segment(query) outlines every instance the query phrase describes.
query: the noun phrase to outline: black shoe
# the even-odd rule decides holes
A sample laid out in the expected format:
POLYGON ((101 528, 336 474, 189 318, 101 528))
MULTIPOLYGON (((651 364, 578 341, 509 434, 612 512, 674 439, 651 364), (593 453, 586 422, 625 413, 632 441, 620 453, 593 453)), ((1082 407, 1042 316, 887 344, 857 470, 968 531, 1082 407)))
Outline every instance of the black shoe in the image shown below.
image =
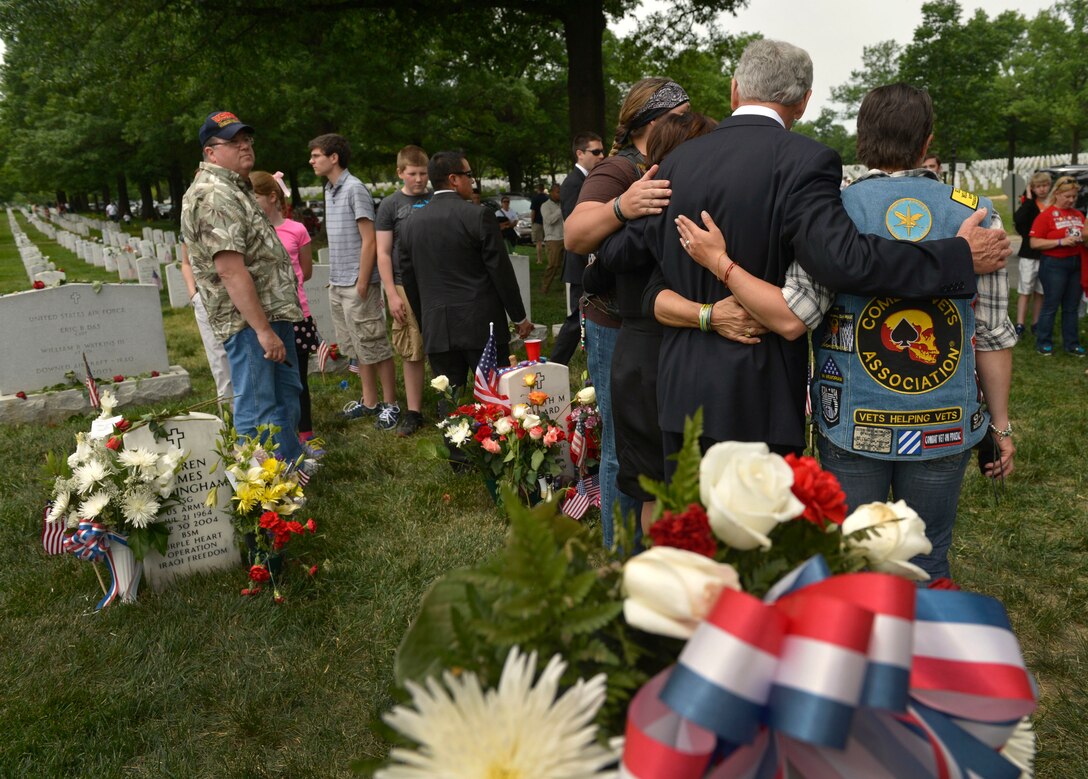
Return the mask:
POLYGON ((1025 326, 1021 323, 1015 325, 1015 330, 1017 341, 1021 339, 1025 331, 1025 326))
POLYGON ((417 431, 423 426, 424 422, 421 412, 409 410, 402 417, 396 429, 396 435, 400 437, 408 437, 417 431))

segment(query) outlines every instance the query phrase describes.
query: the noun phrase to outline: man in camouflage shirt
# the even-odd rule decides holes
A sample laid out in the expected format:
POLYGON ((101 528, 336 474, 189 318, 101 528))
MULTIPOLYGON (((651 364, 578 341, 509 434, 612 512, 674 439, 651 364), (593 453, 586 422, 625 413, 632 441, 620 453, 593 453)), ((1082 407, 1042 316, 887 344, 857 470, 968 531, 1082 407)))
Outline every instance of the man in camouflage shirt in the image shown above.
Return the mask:
POLYGON ((229 360, 234 390, 234 424, 239 435, 254 435, 259 424, 278 425, 279 454, 291 463, 303 452, 297 436, 301 385, 297 369, 290 364, 286 344, 292 344, 294 323, 303 319, 297 292, 297 281, 288 254, 256 200, 248 176, 254 165, 253 129, 228 112, 212 112, 201 127, 199 135, 204 160, 183 199, 181 227, 188 249, 196 284, 208 313, 209 323, 216 338, 222 341, 229 360))

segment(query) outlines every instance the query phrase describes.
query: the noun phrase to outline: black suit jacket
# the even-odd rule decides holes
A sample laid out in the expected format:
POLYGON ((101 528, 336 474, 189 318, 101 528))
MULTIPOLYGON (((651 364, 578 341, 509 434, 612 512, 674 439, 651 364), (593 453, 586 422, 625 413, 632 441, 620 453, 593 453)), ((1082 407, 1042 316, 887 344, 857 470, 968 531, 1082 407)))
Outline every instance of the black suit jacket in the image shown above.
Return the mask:
MULTIPOLYGON (((564 220, 568 218, 577 204, 582 186, 586 179, 586 175, 576 166, 566 177, 560 186, 560 199, 561 209, 564 220)), ((587 256, 565 250, 565 260, 563 276, 563 281, 580 286, 587 261, 587 256)))
POLYGON ((480 350, 486 345, 490 323, 494 323, 497 343, 509 343, 508 315, 515 322, 522 322, 526 317, 514 271, 503 243, 496 217, 488 208, 471 204, 454 192, 436 194, 425 207, 416 211, 404 222, 398 246, 403 285, 413 310, 419 318, 425 351, 429 354, 460 350, 480 350))
MULTIPOLYGON (((713 303, 730 293, 713 275, 691 260, 679 244, 674 218, 682 213, 701 225, 700 210, 707 210, 724 233, 730 256, 752 274, 781 287, 788 265, 795 259, 815 278, 834 289, 863 294, 893 294, 900 297, 963 296, 974 294, 975 280, 968 243, 961 239, 918 243, 896 242, 859 233, 840 202, 841 159, 835 151, 811 139, 785 130, 772 119, 760 116, 732 116, 712 132, 677 147, 664 162, 657 178, 670 180, 673 193, 667 213, 631 222, 624 237, 656 257, 668 286, 688 299, 713 303)), ((696 330, 667 328, 660 358, 659 403, 662 430, 682 433, 684 418, 703 406, 705 435, 718 440, 762 441, 778 445, 802 448, 807 357, 806 338, 790 342, 774 334, 764 335, 759 345, 749 346, 696 330)))

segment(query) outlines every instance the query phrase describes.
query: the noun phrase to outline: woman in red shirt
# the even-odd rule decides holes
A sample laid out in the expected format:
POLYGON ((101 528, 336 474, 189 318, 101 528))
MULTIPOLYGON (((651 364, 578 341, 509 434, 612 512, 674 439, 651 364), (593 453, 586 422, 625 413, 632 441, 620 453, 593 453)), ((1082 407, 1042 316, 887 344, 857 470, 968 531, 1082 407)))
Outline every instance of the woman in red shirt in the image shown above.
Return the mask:
POLYGON ((1038 321, 1036 351, 1045 356, 1053 354, 1053 327, 1059 305, 1062 309, 1061 326, 1063 347, 1067 353, 1080 357, 1085 357, 1085 349, 1079 344, 1078 329, 1078 310, 1082 292, 1082 264, 1085 251, 1084 215, 1073 208, 1080 186, 1074 178, 1064 175, 1055 182, 1047 204, 1033 223, 1030 233, 1030 248, 1042 251, 1039 276, 1044 292, 1042 309, 1038 321))

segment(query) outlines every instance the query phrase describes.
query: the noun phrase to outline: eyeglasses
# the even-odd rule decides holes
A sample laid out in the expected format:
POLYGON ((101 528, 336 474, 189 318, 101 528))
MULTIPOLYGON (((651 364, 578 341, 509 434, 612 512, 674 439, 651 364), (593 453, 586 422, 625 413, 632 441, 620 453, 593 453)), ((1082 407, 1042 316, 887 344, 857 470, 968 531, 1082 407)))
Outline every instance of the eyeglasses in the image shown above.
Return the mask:
POLYGON ((588 153, 594 156, 600 156, 604 154, 603 148, 598 149, 581 149, 580 151, 585 152, 583 153, 588 153))
POLYGON ((474 180, 476 178, 472 170, 466 171, 456 171, 451 173, 450 175, 462 175, 474 180))
POLYGON ((209 143, 205 145, 212 147, 221 146, 232 146, 236 148, 247 146, 252 148, 254 144, 254 140, 253 136, 237 136, 233 139, 229 141, 225 141, 218 143, 209 143))

